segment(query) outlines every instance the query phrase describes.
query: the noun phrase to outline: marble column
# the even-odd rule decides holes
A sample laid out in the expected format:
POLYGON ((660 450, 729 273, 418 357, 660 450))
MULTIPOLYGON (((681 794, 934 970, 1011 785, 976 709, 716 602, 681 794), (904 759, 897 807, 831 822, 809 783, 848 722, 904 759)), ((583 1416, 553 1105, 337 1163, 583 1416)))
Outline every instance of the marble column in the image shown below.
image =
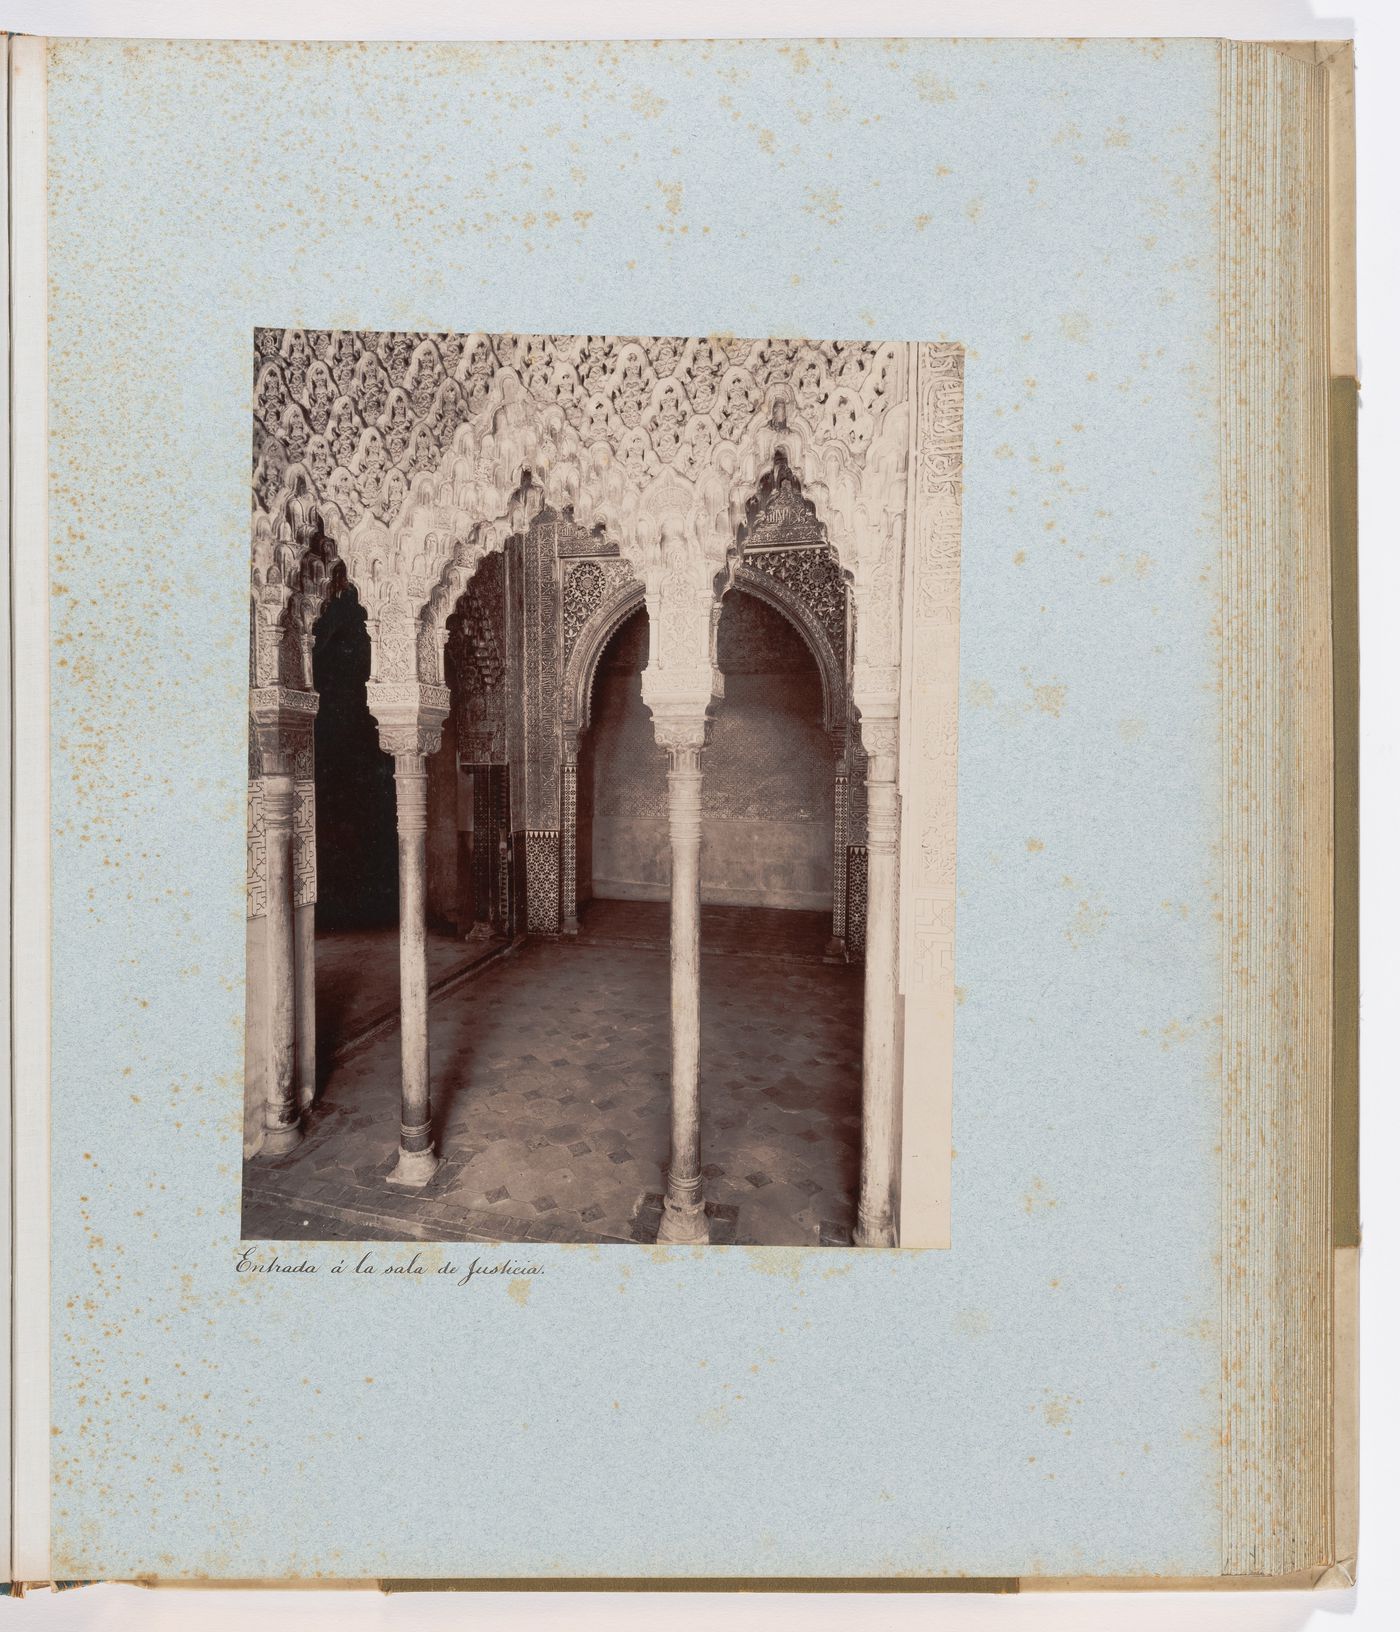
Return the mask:
POLYGON ((389 1182, 419 1188, 431 1179, 439 1165, 432 1134, 431 1118, 426 935, 426 867, 427 789, 426 758, 421 753, 401 752, 394 754, 398 842, 400 949, 401 1108, 399 1157, 389 1182))
POLYGON ((671 853, 671 1122, 670 1161, 658 1242, 701 1243, 709 1241, 701 1168, 699 1048, 700 1044, 700 880, 702 752, 708 737, 709 721, 704 717, 656 721, 656 737, 668 754, 668 807, 671 853))
POLYGON ((316 1090, 315 909, 317 879, 316 854, 314 740, 310 730, 294 759, 293 864, 296 1015, 296 1096, 303 1115, 314 1102, 316 1090))
POLYGON ((862 734, 867 753, 867 917, 866 921, 860 1190, 855 1245, 872 1247, 897 1245, 895 1185, 899 1162, 899 1077, 897 993, 898 863, 897 721, 882 720, 863 724, 862 734))
POLYGON ((268 772, 265 755, 263 804, 266 850, 267 908, 267 960, 269 1007, 269 1071, 262 1150, 273 1156, 289 1152, 302 1137, 296 1080, 296 1047, 295 934, 293 896, 293 832, 294 786, 290 772, 268 772))
POLYGON ((296 928, 294 838, 297 757, 307 751, 318 700, 314 693, 278 685, 253 689, 249 707, 257 731, 262 762, 266 892, 266 947, 269 1013, 267 1079, 262 1150, 269 1156, 286 1155, 302 1138, 298 1061, 297 942, 296 928))
POLYGON ((398 837, 400 958, 401 1093, 398 1162, 387 1178, 391 1185, 417 1189, 431 1181, 440 1162, 434 1147, 431 1120, 426 920, 427 757, 437 751, 450 700, 446 686, 421 683, 371 684, 368 688, 369 707, 378 722, 381 748, 394 758, 398 837))
POLYGON ((315 901, 297 904, 294 913, 296 1020, 296 1097, 301 1110, 305 1112, 315 1100, 316 1088, 315 920, 315 901))

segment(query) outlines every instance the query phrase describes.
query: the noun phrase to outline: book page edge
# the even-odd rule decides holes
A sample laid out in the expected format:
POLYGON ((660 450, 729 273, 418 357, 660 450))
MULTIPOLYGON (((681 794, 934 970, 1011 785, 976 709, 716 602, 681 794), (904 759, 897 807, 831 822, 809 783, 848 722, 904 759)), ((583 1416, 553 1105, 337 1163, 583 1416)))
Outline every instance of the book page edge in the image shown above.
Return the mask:
POLYGON ((46 39, 15 36, 9 43, 10 150, 11 410, 12 777, 20 796, 13 799, 12 882, 12 1034, 13 1198, 11 1571, 16 1583, 47 1582, 50 1570, 50 1458, 49 1003, 50 985, 47 450, 46 39))
POLYGON ((1334 1565, 1333 1087, 1335 1074, 1333 650, 1329 434, 1332 307, 1328 72, 1320 52, 1229 40, 1220 44, 1221 310, 1220 396, 1222 805, 1221 1316, 1221 1572, 1224 1577, 1280 1576, 1334 1565))

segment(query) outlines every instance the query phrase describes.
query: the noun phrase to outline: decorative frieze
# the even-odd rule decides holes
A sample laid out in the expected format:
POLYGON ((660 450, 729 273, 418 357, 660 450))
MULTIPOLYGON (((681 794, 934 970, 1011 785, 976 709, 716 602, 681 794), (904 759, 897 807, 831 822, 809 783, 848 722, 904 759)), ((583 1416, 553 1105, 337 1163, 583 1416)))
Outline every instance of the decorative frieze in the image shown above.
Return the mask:
POLYGON ((560 931, 560 833, 556 830, 527 830, 520 836, 524 842, 526 913, 526 932, 533 934, 557 935, 560 931))
POLYGON ((305 779, 299 776, 294 783, 293 848, 294 903, 297 907, 314 904, 317 898, 316 815, 314 781, 309 774, 305 779))
POLYGON ((575 523, 569 514, 557 516, 553 524, 553 542, 555 556, 561 560, 580 558, 616 558, 619 553, 617 544, 607 538, 605 529, 600 522, 590 530, 575 523))
MULTIPOLYGON (((925 345, 918 351, 916 440, 911 483, 910 527, 912 615, 905 681, 908 757, 900 776, 905 806, 905 885, 902 975, 906 990, 929 986, 936 980, 950 1004, 955 883, 959 556, 961 527, 962 353, 954 349, 925 345)), ((920 1012, 931 1013, 926 1000, 920 1012)))
POLYGON ((831 935, 832 951, 838 953, 845 949, 848 933, 847 871, 848 862, 848 776, 838 772, 834 779, 833 798, 833 855, 832 926, 831 935))
POLYGON ((577 793, 578 771, 575 748, 566 744, 566 752, 561 767, 561 835, 560 842, 561 872, 560 913, 562 930, 570 935, 577 932, 577 793))
POLYGON ((266 873, 266 839, 262 782, 260 778, 249 782, 247 797, 247 918, 254 919, 265 917, 267 909, 266 873))
POLYGON ((562 626, 563 660, 567 664, 577 645, 580 633, 591 618, 625 585, 636 580, 631 564, 621 560, 586 559, 571 563, 564 568, 562 596, 562 626))
POLYGON ((529 829, 542 830, 557 822, 559 807, 559 737, 562 670, 558 569, 553 550, 553 518, 545 512, 519 537, 513 540, 507 558, 511 641, 514 651, 512 678, 519 680, 510 707, 511 729, 510 756, 514 771, 515 816, 529 829))
POLYGON ((809 611, 824 633, 838 668, 844 675, 847 649, 847 587, 844 576, 830 547, 823 544, 813 547, 745 552, 745 566, 772 579, 809 611))
POLYGON ((846 942, 848 950, 853 956, 859 958, 864 956, 866 940, 866 914, 868 895, 868 857, 865 844, 848 846, 846 864, 846 942))

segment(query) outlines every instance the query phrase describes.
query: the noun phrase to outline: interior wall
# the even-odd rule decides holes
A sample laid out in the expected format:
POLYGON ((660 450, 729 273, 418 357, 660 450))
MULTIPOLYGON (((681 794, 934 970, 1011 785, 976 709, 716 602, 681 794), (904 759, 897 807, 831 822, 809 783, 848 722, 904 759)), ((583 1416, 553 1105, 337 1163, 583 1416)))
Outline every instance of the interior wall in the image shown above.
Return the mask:
MULTIPOLYGON (((831 900, 834 760, 822 725, 822 686, 815 660, 794 627, 767 603, 736 588, 726 595, 718 632, 718 660, 726 685, 703 761, 701 895, 709 903, 826 910, 831 900)), ((648 619, 643 609, 620 628, 601 657, 595 683, 588 751, 592 797, 591 890, 596 898, 665 899, 670 891, 665 753, 656 746, 651 719, 641 697, 641 673, 648 653, 648 619)))

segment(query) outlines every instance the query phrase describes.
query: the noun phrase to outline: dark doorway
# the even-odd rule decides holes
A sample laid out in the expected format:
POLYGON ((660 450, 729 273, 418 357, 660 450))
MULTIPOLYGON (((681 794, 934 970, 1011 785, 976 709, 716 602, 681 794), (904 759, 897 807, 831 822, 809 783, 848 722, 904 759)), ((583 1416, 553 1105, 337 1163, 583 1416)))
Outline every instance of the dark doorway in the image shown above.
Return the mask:
POLYGON ((315 724, 315 769, 318 888, 317 925, 319 931, 381 928, 398 924, 398 899, 396 817, 392 759, 380 749, 376 724, 368 709, 366 688, 371 669, 371 649, 366 615, 353 586, 346 586, 328 602, 316 626, 313 654, 314 683, 320 699, 315 724))

